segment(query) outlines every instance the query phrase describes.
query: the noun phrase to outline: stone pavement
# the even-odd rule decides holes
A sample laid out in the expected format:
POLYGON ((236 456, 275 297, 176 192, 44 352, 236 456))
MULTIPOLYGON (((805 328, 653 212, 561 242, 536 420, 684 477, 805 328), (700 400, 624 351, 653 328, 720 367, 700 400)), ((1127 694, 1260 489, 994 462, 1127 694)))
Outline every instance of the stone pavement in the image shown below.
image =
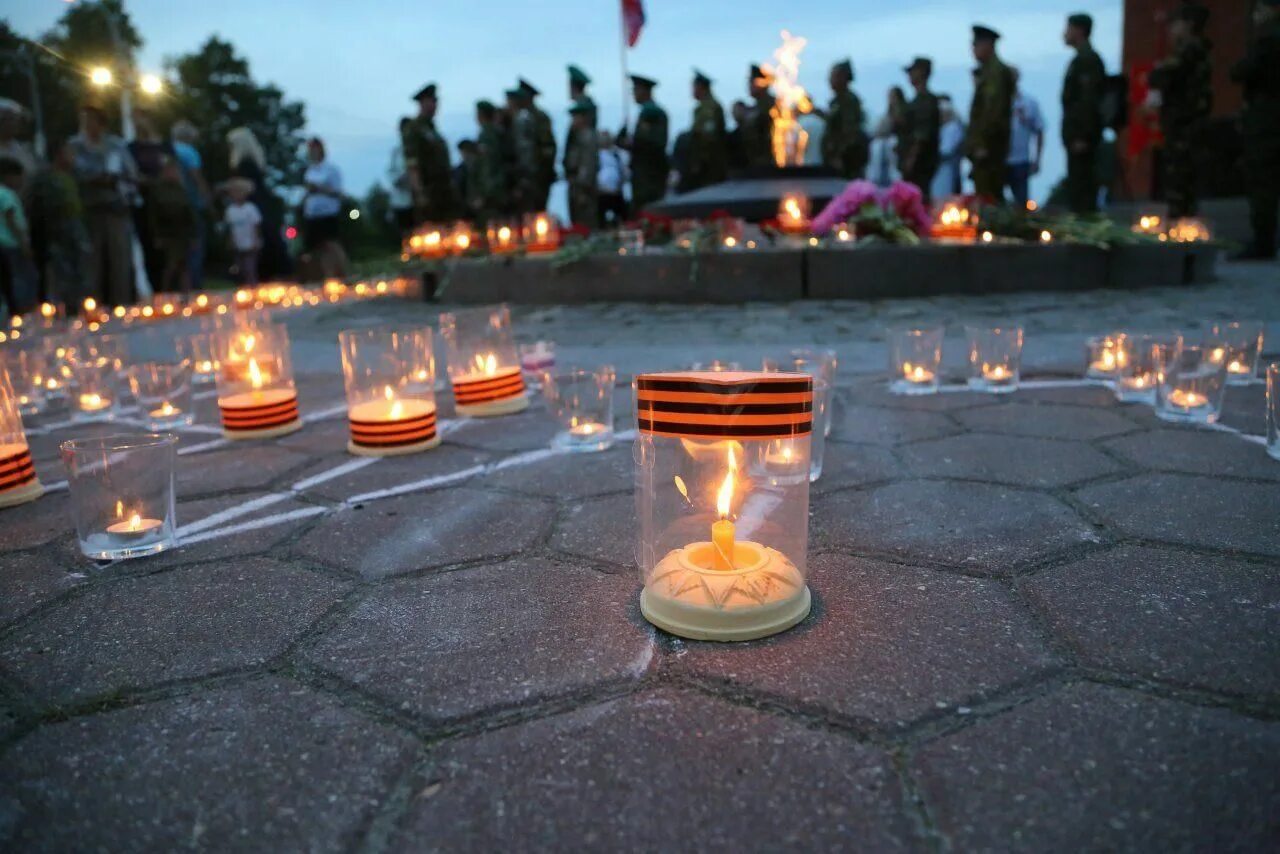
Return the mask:
MULTIPOLYGON (((63 490, 0 517, 0 843, 13 850, 232 848, 261 850, 662 849, 1079 850, 1083 849, 1274 850, 1280 827, 1280 471, 1260 445, 1232 432, 1169 426, 1100 388, 1062 382, 997 398, 964 392, 898 399, 883 391, 884 323, 935 319, 948 322, 947 371, 961 376, 964 320, 1025 320, 1029 373, 1038 380, 1079 375, 1084 334, 1124 326, 1200 328, 1237 315, 1280 319, 1280 267, 1228 268, 1217 285, 1166 291, 751 307, 594 306, 517 312, 520 337, 556 339, 563 363, 613 361, 622 375, 717 356, 750 362, 785 345, 834 344, 843 356, 836 423, 812 501, 810 567, 815 610, 799 628, 769 640, 731 645, 685 642, 652 630, 638 615, 629 443, 599 455, 563 456, 545 450, 552 428, 542 408, 493 421, 454 421, 439 450, 376 463, 348 457, 334 338, 341 327, 434 315, 435 306, 363 303, 291 318, 306 429, 279 441, 228 446, 207 431, 184 434, 178 510, 186 545, 157 557, 98 568, 77 556, 63 490)), ((1262 432, 1262 386, 1228 390, 1225 425, 1253 436, 1262 432)), ((31 442, 44 483, 61 481, 56 443, 85 429, 39 430, 31 442)), ((200 423, 214 424, 213 400, 204 400, 200 423)))

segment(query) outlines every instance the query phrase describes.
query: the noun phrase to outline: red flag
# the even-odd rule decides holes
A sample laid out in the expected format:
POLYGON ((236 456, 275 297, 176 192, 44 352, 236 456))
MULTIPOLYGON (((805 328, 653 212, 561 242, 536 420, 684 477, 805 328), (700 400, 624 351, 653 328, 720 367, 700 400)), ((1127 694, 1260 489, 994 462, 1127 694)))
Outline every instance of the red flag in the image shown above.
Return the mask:
POLYGON ((634 47, 637 43, 646 20, 643 5, 643 0, 622 0, 622 16, 627 46, 634 47))

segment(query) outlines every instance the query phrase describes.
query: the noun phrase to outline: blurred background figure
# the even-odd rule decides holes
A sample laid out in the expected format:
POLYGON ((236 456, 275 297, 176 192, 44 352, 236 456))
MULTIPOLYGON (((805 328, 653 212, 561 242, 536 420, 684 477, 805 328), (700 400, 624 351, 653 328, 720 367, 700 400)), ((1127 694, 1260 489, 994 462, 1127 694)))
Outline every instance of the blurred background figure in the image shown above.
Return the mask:
POLYGON ((340 233, 343 194, 342 177, 339 168, 327 160, 325 145, 319 137, 312 137, 307 144, 308 167, 304 175, 305 193, 302 203, 305 257, 324 279, 341 278, 346 275, 347 260, 340 233))
POLYGON ((189 287, 196 289, 202 288, 206 243, 207 216, 211 202, 211 194, 205 177, 202 158, 198 150, 199 132, 193 122, 183 119, 174 123, 170 131, 173 152, 181 171, 181 176, 195 219, 195 236, 192 242, 188 262, 187 278, 189 287))
POLYGON ((938 160, 940 165, 933 178, 931 197, 935 199, 941 199, 961 193, 962 175, 961 166, 966 129, 959 117, 949 95, 943 94, 938 96, 938 102, 940 122, 938 160))
POLYGON ((137 169, 125 141, 108 132, 106 112, 97 103, 87 103, 80 110, 80 132, 70 140, 74 171, 84 209, 90 245, 89 272, 89 294, 105 305, 124 305, 134 302, 132 245, 133 233, 131 213, 134 188, 137 182, 137 169))
POLYGON ((628 177, 627 154, 616 145, 613 134, 606 130, 601 130, 599 134, 599 147, 597 183, 599 206, 599 223, 601 227, 619 227, 628 217, 628 207, 624 192, 628 177))
POLYGON ((1018 86, 1020 75, 1018 69, 1010 66, 1009 70, 1014 87, 1005 184, 1009 189, 1014 205, 1021 209, 1025 209, 1029 194, 1029 181, 1031 176, 1039 173, 1044 146, 1044 121, 1038 102, 1018 86))
POLYGON ((897 132, 907 104, 903 90, 895 85, 888 90, 886 108, 884 113, 876 123, 871 144, 870 163, 867 177, 879 186, 888 186, 901 177, 897 163, 897 132))
POLYGON ((261 240, 257 271, 261 278, 268 281, 287 277, 292 272, 292 262, 283 236, 284 204, 272 189, 268 176, 267 158, 263 147, 251 129, 242 126, 231 129, 227 134, 228 158, 232 177, 247 180, 251 189, 250 200, 261 215, 261 240))

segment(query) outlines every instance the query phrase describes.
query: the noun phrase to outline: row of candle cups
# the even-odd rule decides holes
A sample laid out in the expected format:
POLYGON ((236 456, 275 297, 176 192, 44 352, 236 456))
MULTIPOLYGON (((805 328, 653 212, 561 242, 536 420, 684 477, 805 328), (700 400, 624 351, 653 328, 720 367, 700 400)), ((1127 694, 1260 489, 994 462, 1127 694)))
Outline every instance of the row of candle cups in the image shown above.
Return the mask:
MULTIPOLYGON (((972 390, 993 393, 1006 393, 1016 390, 1020 379, 1024 333, 1020 326, 978 327, 966 327, 969 370, 968 385, 972 390)), ((920 395, 937 393, 940 383, 944 327, 938 327, 894 329, 889 333, 889 391, 900 395, 920 395)))

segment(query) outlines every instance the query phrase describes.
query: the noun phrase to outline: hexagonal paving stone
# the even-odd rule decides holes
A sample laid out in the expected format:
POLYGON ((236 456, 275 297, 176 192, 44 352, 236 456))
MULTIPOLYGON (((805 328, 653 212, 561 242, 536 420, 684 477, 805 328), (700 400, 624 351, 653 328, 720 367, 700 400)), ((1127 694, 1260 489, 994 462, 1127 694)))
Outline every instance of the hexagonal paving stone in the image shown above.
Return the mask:
POLYGON ((586 501, 562 508, 550 542, 552 548, 565 553, 605 562, 629 569, 635 567, 635 545, 636 533, 635 498, 631 493, 586 501))
MULTIPOLYGON (((405 456, 384 458, 340 476, 328 479, 306 488, 303 493, 332 501, 340 502, 359 495, 437 477, 442 477, 474 468, 491 460, 492 456, 484 452, 458 447, 445 442, 436 448, 420 453, 405 456)), ((297 482, 312 478, 359 459, 347 454, 344 461, 329 455, 297 475, 297 482)))
POLYGON ((997 582, 843 556, 820 556, 811 563, 810 586, 817 600, 815 611, 800 627, 769 639, 745 644, 686 643, 688 653, 675 665, 680 669, 765 693, 801 707, 824 709, 889 727, 899 726, 943 706, 960 705, 1029 679, 1055 664, 1031 618, 1008 591, 997 582))
POLYGON ((5 804, 2 835, 21 849, 76 849, 92 839, 94 846, 116 850, 176 850, 185 848, 335 851, 353 849, 389 790, 417 753, 414 742, 408 735, 360 716, 331 699, 285 679, 267 678, 44 726, 11 747, 0 762, 5 804))
POLYGON ((421 578, 398 580, 375 588, 347 619, 304 654, 308 660, 401 707, 439 721, 467 716, 483 710, 537 701, 601 683, 638 678, 647 668, 654 651, 650 633, 630 618, 636 587, 635 578, 609 575, 535 558, 521 559, 421 578))
POLYGON ((0 551, 32 548, 60 539, 72 538, 74 528, 68 491, 64 489, 56 492, 46 493, 36 500, 17 506, 0 509, 0 551))
POLYGON ((890 445, 958 433, 959 429, 946 415, 935 412, 880 408, 851 404, 842 407, 839 422, 833 424, 830 440, 890 445))
POLYGON ((959 482, 904 481, 866 490, 815 498, 810 530, 811 548, 837 549, 850 554, 890 554, 909 562, 942 563, 973 571, 1000 574, 1068 548, 1101 541, 1097 533, 1064 504, 1047 495, 993 485, 959 482))
POLYGON ((881 408, 938 412, 952 411, 977 406, 986 406, 996 402, 992 395, 968 391, 940 393, 925 395, 898 395, 888 391, 888 379, 882 377, 870 382, 859 382, 848 389, 838 391, 837 414, 841 407, 851 404, 881 408))
POLYGON ((1196 850, 1266 850, 1274 847, 1280 804, 1280 780, 1275 773, 1275 757, 1280 754, 1280 724, 1243 718, 1225 710, 1194 707, 1113 688, 1084 684, 1066 688, 926 745, 913 760, 922 791, 939 828, 959 851, 1196 850))
POLYGON ((304 454, 268 444, 255 442, 245 447, 237 446, 179 457, 176 472, 177 479, 176 486, 177 494, 186 498, 212 494, 234 489, 263 489, 290 471, 299 471, 310 458, 304 454))
POLYGON ((1264 447, 1244 440, 1237 436, 1221 432, 1187 427, 1170 427, 1122 437, 1105 443, 1108 448, 1146 468, 1209 475, 1219 475, 1280 481, 1280 464, 1268 457, 1264 447))
POLYGON ((1227 549, 1235 549, 1269 555, 1280 555, 1280 485, 1267 485, 1180 474, 1144 474, 1120 481, 1084 488, 1078 494, 1079 499, 1132 537, 1227 549))
POLYGON ((7 670, 38 698, 58 703, 261 663, 279 654, 349 588, 340 581, 272 560, 260 558, 106 582, 54 607, 0 642, 0 656, 7 670))
POLYGON ((450 440, 456 444, 493 452, 506 452, 534 450, 548 447, 557 430, 557 426, 544 411, 527 411, 520 414, 489 418, 468 418, 450 433, 450 440))
POLYGON ((842 736, 687 691, 661 689, 454 742, 440 749, 391 846, 396 850, 475 848, 487 850, 518 849, 530 845, 563 850, 813 850, 845 848, 856 838, 858 847, 879 851, 920 850, 924 848, 903 812, 900 787, 888 756, 877 748, 856 744, 842 736))
POLYGON ((1052 628, 1066 638, 1086 663, 1143 677, 1161 679, 1230 693, 1280 698, 1280 636, 1276 611, 1280 596, 1280 568, 1171 550, 1123 546, 1069 565, 1056 567, 1028 580, 1023 589, 1045 614, 1052 628))
POLYGON ((82 572, 69 571, 57 549, 44 549, 39 551, 7 556, 3 559, 4 567, 0 574, 0 624, 11 622, 86 580, 87 576, 82 572))
POLYGON ((1042 388, 1019 388, 1015 395, 1017 402, 1066 404, 1087 407, 1113 408, 1120 405, 1113 390, 1106 385, 1091 385, 1058 386, 1042 388))
POLYGON ((486 476, 486 484, 515 491, 561 499, 585 498, 615 492, 631 490, 634 486, 634 466, 631 449, 632 443, 627 441, 607 451, 595 453, 558 454, 528 465, 520 465, 498 470, 486 476))
POLYGON ((192 525, 218 515, 236 511, 248 506, 254 507, 250 511, 224 517, 223 521, 210 524, 186 539, 181 534, 177 548, 127 564, 138 569, 151 569, 219 558, 232 558, 261 553, 290 538, 314 521, 313 517, 288 518, 288 514, 315 511, 314 505, 304 504, 285 494, 280 500, 265 506, 253 506, 273 493, 247 493, 179 502, 176 510, 179 527, 192 525), (209 539, 193 541, 195 536, 204 536, 215 531, 256 524, 283 517, 283 521, 231 532, 209 539))
POLYGON ((860 445, 832 442, 825 445, 822 475, 810 485, 812 494, 892 479, 903 475, 905 470, 888 448, 871 445, 860 445))
POLYGON ((966 410, 956 413, 954 417, 971 429, 1000 434, 1057 439, 1090 440, 1119 434, 1134 430, 1133 424, 1112 410, 1061 404, 1012 402, 1003 405, 966 410))
POLYGON ((989 434, 969 434, 912 444, 900 450, 907 469, 916 476, 949 477, 991 481, 1013 485, 1052 488, 1086 480, 1118 471, 1119 466, 1103 454, 1085 443, 989 434))
POLYGON ((462 487, 401 496, 344 509, 322 520, 294 546, 295 552, 342 569, 357 572, 367 578, 378 578, 415 570, 523 552, 542 540, 551 524, 552 508, 544 501, 462 487))

